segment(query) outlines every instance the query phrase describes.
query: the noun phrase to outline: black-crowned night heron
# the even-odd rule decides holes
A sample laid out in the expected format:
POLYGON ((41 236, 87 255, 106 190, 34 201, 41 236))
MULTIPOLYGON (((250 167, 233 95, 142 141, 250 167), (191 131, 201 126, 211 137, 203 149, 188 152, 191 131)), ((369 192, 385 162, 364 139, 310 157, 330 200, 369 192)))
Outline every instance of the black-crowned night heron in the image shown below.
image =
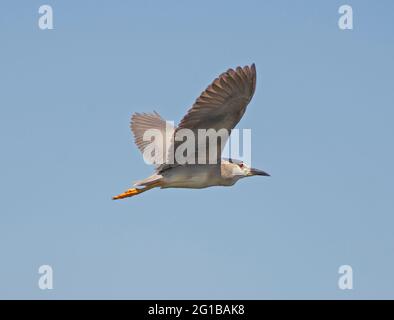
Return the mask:
MULTIPOLYGON (((168 161, 168 154, 174 153, 182 142, 174 137, 182 129, 189 129, 197 135, 197 131, 201 129, 212 129, 217 130, 226 129, 229 133, 235 127, 242 117, 254 93, 256 84, 256 73, 255 65, 238 67, 234 70, 230 69, 216 78, 213 82, 199 97, 181 121, 177 128, 171 127, 169 136, 168 123, 156 112, 152 113, 134 114, 131 119, 131 127, 137 147, 143 152, 151 141, 144 140, 144 134, 147 130, 154 129, 160 131, 164 137, 170 137, 170 140, 164 139, 157 151, 165 155, 163 163, 158 163, 155 173, 149 177, 134 184, 137 188, 132 188, 114 197, 114 200, 133 196, 156 187, 165 188, 204 188, 212 186, 230 186, 236 183, 239 179, 256 175, 269 176, 266 172, 251 168, 239 160, 223 159, 221 154, 228 137, 224 137, 214 147, 216 151, 216 162, 212 164, 208 159, 203 164, 199 161, 195 162, 190 161, 181 163, 176 159, 172 162, 168 161)), ((204 158, 209 156, 209 150, 210 146, 205 143, 203 148, 198 148, 202 145, 198 139, 193 157, 204 158)))

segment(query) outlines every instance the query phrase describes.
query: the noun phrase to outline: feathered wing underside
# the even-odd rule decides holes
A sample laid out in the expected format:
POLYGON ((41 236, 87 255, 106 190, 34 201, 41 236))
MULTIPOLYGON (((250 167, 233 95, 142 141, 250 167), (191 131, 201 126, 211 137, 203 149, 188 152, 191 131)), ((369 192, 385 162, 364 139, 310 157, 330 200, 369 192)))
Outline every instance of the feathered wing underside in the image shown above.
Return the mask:
MULTIPOLYGON (((255 64, 250 65, 252 66, 238 67, 234 70, 230 69, 222 74, 211 83, 201 94, 183 118, 174 133, 174 135, 182 129, 188 129, 192 130, 196 138, 196 142, 193 155, 189 155, 188 159, 194 158, 197 164, 199 158, 198 151, 203 149, 202 143, 206 145, 205 152, 202 156, 206 158, 204 163, 209 163, 209 140, 203 141, 198 141, 198 129, 213 129, 217 131, 223 129, 227 130, 228 136, 217 140, 217 152, 216 163, 220 163, 221 153, 233 128, 235 127, 242 117, 248 104, 252 98, 256 87, 256 73, 255 64)), ((168 151, 169 155, 173 157, 174 152, 183 142, 174 140, 168 151)), ((174 161, 163 165, 158 168, 158 173, 171 167, 178 165, 175 157, 174 161)))
MULTIPOLYGON (((152 113, 136 113, 132 115, 131 120, 130 126, 135 140, 136 145, 143 154, 147 146, 150 145, 158 152, 156 159, 163 159, 155 164, 158 166, 162 165, 167 157, 167 151, 171 144, 172 137, 175 129, 172 125, 164 120, 156 111, 152 113), (156 130, 161 135, 162 139, 153 139, 155 138, 147 139, 151 136, 149 134, 144 138, 144 133, 149 133, 147 130, 156 130)), ((151 131, 153 135, 156 131, 151 131)))

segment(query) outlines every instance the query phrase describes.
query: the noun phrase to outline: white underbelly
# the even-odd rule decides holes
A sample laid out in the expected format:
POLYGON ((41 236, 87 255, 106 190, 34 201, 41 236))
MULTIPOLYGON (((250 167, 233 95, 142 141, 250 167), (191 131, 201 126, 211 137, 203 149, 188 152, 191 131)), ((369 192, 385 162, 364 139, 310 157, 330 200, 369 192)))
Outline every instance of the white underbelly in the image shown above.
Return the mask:
POLYGON ((165 188, 171 187, 172 188, 203 188, 215 185, 218 185, 216 177, 209 171, 205 172, 188 172, 185 170, 174 170, 172 173, 164 177, 163 182, 164 182, 162 187, 165 188))

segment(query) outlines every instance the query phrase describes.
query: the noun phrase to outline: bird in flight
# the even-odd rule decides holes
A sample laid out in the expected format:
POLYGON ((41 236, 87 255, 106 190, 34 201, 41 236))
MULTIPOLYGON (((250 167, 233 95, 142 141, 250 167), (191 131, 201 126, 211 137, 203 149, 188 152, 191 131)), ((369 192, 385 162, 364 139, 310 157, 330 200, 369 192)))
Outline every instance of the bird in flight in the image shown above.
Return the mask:
POLYGON ((210 141, 207 145, 206 137, 202 138, 196 133, 200 130, 215 130, 215 132, 225 129, 229 134, 245 113, 247 107, 253 96, 256 85, 256 69, 254 63, 250 66, 240 67, 226 71, 216 78, 198 98, 176 128, 170 125, 157 113, 135 113, 131 119, 131 128, 137 146, 143 154, 149 145, 156 143, 155 148, 157 154, 165 160, 156 162, 156 168, 155 173, 145 179, 138 181, 134 184, 135 188, 131 188, 112 198, 116 200, 134 196, 156 187, 165 188, 204 188, 214 186, 232 186, 241 178, 253 176, 269 176, 267 172, 249 167, 242 161, 222 158, 222 152, 229 135, 221 135, 219 141, 210 141), (188 161, 181 161, 174 155, 184 142, 176 136, 183 130, 188 130, 201 139, 192 139, 194 146, 189 151, 188 161), (144 132, 152 130, 161 134, 164 139, 158 139, 153 142, 149 139, 144 139, 144 132), (217 151, 213 155, 216 161, 212 161, 211 151, 217 151))

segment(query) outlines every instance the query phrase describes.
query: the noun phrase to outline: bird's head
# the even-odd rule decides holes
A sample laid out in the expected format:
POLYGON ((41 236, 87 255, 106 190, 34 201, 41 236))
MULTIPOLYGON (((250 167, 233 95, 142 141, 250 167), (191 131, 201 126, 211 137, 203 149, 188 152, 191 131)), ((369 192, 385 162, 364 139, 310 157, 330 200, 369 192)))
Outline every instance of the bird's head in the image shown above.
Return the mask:
POLYGON ((240 179, 241 178, 253 176, 270 176, 269 174, 261 170, 253 168, 250 167, 243 162, 239 160, 231 159, 226 159, 226 163, 224 164, 231 170, 226 170, 228 175, 232 178, 236 180, 240 179))

